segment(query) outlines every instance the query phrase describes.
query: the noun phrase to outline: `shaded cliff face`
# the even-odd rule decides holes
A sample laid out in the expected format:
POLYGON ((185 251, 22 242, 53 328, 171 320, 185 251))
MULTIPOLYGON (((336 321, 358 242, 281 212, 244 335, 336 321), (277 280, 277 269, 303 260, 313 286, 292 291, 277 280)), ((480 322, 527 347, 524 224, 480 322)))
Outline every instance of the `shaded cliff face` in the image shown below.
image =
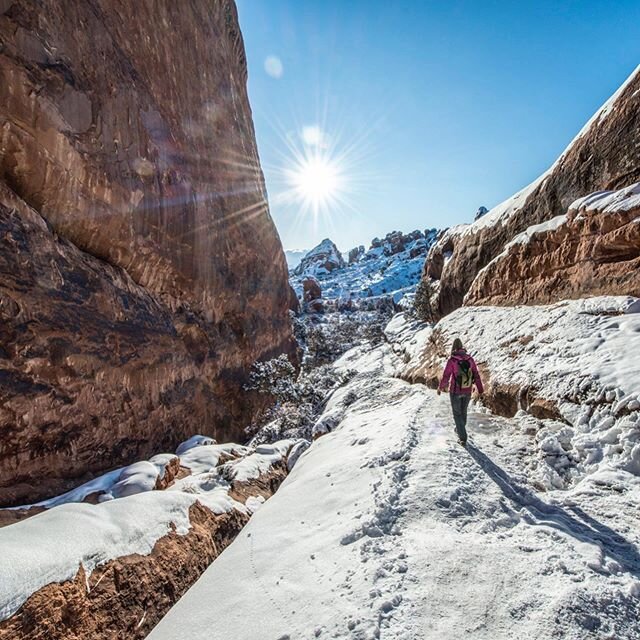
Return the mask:
POLYGON ((0 432, 0 505, 26 501, 61 491, 85 475, 168 447, 196 431, 226 439, 240 439, 254 408, 240 393, 245 374, 253 361, 283 352, 294 353, 287 311, 290 292, 284 255, 268 209, 246 90, 246 64, 234 3, 227 1, 70 2, 59 0, 10 2, 0 2, 0 312, 2 316, 0 352, 0 432))
MULTIPOLYGON (((573 201, 595 191, 605 189, 619 189, 640 179, 640 67, 585 127, 548 172, 526 188, 495 208, 471 225, 462 225, 449 230, 432 249, 426 261, 423 277, 440 281, 435 306, 440 318, 463 304, 464 299, 479 271, 501 253, 506 243, 529 227, 543 222, 565 213, 573 201)), ((603 287, 599 292, 618 294, 628 293, 623 287, 610 289, 603 287)), ((509 275, 509 282, 517 288, 516 274, 509 275)))

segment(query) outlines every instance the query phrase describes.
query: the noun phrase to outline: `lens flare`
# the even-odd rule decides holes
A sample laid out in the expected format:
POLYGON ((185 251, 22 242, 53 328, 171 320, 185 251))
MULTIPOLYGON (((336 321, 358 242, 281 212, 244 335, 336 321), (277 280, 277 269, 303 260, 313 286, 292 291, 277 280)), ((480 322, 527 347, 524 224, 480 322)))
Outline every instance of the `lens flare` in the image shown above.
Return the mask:
POLYGON ((320 152, 313 150, 297 160, 294 167, 285 169, 287 181, 298 200, 304 205, 316 213, 322 208, 330 205, 339 199, 340 191, 343 185, 344 179, 336 162, 320 152))

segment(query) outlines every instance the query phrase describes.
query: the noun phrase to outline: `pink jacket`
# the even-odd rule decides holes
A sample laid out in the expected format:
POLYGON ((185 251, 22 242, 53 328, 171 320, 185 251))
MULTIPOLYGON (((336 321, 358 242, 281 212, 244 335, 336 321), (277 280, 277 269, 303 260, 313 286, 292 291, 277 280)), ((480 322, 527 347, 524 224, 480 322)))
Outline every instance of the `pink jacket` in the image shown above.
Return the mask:
POLYGON ((449 359, 445 368, 443 376, 439 386, 439 391, 445 391, 449 385, 449 392, 459 394, 470 395, 473 388, 464 389, 458 388, 457 382, 458 368, 458 363, 465 360, 469 362, 472 371, 474 383, 479 393, 483 393, 483 387, 477 367, 473 358, 462 349, 453 353, 449 359))

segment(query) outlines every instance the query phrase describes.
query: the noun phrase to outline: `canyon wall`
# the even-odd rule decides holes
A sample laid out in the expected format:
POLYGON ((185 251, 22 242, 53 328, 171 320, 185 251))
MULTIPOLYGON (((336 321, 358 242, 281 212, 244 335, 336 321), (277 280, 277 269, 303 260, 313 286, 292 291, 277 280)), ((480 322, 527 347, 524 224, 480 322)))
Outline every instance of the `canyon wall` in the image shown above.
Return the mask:
MULTIPOLYGON (((453 227, 432 248, 425 264, 423 279, 434 285, 434 310, 437 317, 443 317, 462 305, 479 272, 503 251, 506 244, 528 228, 567 213, 569 206, 577 199, 598 190, 618 190, 640 180, 640 66, 588 123, 549 170, 530 185, 493 209, 472 224, 453 227)), ((545 294, 546 282, 534 278, 526 283, 530 293, 521 296, 522 282, 518 270, 500 274, 508 280, 499 284, 501 296, 492 295, 490 288, 483 292, 480 282, 474 286, 472 302, 487 301, 497 304, 506 304, 520 300, 532 303, 558 299, 554 294, 576 297, 598 293, 629 294, 624 279, 618 283, 613 278, 599 286, 590 285, 583 291, 581 278, 574 278, 571 287, 559 287, 551 297, 545 294)), ((572 268, 572 250, 561 247, 555 257, 566 254, 568 261, 565 267, 572 268)), ((565 266, 561 258, 553 267, 560 275, 565 266)), ((589 230, 576 231, 582 234, 583 246, 589 230)), ((593 228, 592 239, 600 230, 593 228)), ((489 278, 481 281, 489 285, 489 278)))
POLYGON ((252 362, 284 352, 296 355, 288 318, 290 296, 284 252, 268 209, 246 89, 246 61, 234 3, 229 0, 143 0, 134 3, 123 0, 1 0, 0 9, 0 505, 18 504, 58 493, 101 470, 168 449, 195 432, 238 441, 257 404, 241 390, 252 362))
POLYGON ((506 245, 504 251, 479 272, 465 298, 465 305, 501 305, 549 303, 562 300, 619 293, 640 297, 640 182, 614 192, 599 192, 578 200, 570 208, 568 214, 529 228, 506 245))

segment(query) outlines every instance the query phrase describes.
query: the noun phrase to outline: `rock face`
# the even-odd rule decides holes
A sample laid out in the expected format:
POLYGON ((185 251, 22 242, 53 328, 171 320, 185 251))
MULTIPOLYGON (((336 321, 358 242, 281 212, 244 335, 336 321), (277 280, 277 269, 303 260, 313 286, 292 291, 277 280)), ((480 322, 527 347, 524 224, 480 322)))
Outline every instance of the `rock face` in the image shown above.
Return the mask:
MULTIPOLYGON (((462 225, 449 230, 430 251, 422 277, 440 281, 437 299, 437 313, 441 318, 461 305, 479 271, 501 253, 508 242, 529 227, 546 221, 565 213, 572 201, 598 190, 617 190, 640 179, 640 66, 585 127, 553 166, 543 176, 511 198, 493 209, 471 225, 462 225)), ((627 293, 622 290, 614 290, 607 293, 627 293)))
POLYGON ((252 448, 232 443, 217 445, 204 436, 194 436, 179 447, 180 454, 158 454, 148 461, 138 461, 117 475, 111 472, 47 503, 47 509, 18 510, 17 521, 0 530, 0 544, 6 552, 0 559, 0 639, 45 640, 143 638, 241 530, 255 510, 277 490, 295 463, 288 458, 293 446, 302 447, 306 441, 286 441, 252 448), (163 482, 147 483, 142 468, 161 466, 163 482), (129 476, 129 492, 121 492, 123 476, 129 476), (36 559, 32 549, 40 551, 36 559))
POLYGON ((201 575, 211 563, 237 535, 249 518, 237 511, 228 514, 216 515, 198 502, 190 508, 191 529, 185 536, 172 532, 158 541, 150 555, 132 555, 113 560, 97 568, 89 577, 81 567, 73 580, 50 584, 33 594, 14 617, 0 623, 0 640, 19 638, 26 640, 85 640, 106 640, 114 638, 143 639, 162 617, 201 575))
POLYGON ((293 272, 296 275, 317 275, 326 274, 345 267, 345 263, 341 253, 333 242, 327 238, 309 252, 307 254, 293 272))
POLYGON ((465 299, 465 305, 543 304, 560 300, 610 294, 614 292, 640 297, 640 182, 615 192, 601 192, 579 200, 571 206, 568 214, 530 228, 512 240, 501 254, 479 273, 465 299))
POLYGON ((348 258, 348 264, 350 265, 358 261, 365 252, 365 248, 363 244, 358 246, 353 248, 349 251, 348 258))
POLYGON ((255 408, 239 392, 252 362, 284 352, 295 354, 288 316, 290 298, 284 254, 268 210, 246 90, 246 62, 234 4, 229 0, 194 0, 186 4, 165 0, 135 3, 9 0, 0 3, 0 374, 0 505, 17 504, 60 492, 88 474, 166 449, 198 430, 222 439, 239 439, 255 408))

